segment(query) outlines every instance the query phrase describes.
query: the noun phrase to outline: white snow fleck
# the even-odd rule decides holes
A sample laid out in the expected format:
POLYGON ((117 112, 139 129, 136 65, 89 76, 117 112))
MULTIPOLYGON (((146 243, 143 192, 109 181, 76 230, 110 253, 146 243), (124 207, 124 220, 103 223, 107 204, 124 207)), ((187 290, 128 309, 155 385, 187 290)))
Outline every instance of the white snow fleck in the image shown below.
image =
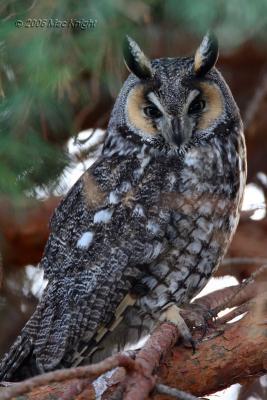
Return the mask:
POLYGON ((101 210, 95 213, 93 222, 96 223, 105 223, 109 222, 112 216, 113 212, 113 210, 105 209, 103 210, 101 210))
POLYGON ((82 249, 88 249, 89 247, 92 243, 94 235, 94 233, 90 231, 86 231, 88 232, 83 233, 79 240, 77 242, 77 247, 81 248, 82 249))

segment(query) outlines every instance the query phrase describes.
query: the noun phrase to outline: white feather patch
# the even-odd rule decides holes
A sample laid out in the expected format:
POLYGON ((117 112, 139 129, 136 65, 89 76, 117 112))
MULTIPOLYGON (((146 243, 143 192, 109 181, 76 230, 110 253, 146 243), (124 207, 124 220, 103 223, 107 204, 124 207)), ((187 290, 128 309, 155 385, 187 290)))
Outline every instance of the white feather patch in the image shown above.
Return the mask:
POLYGON ((113 210, 105 209, 106 210, 101 210, 95 213, 93 222, 96 223, 106 223, 110 221, 113 213, 113 210))
POLYGON ((86 231, 88 232, 83 233, 79 240, 77 242, 77 247, 83 249, 88 249, 89 247, 92 243, 94 235, 94 233, 90 231, 86 231))

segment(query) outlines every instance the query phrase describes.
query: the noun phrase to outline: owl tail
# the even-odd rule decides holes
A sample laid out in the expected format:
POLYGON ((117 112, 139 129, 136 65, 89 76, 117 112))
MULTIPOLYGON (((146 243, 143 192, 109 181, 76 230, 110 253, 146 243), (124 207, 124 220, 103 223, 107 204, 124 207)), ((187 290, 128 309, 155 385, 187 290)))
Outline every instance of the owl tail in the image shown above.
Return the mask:
POLYGON ((35 374, 36 366, 31 356, 33 347, 31 338, 22 332, 11 347, 9 351, 0 362, 0 381, 17 381, 25 379, 35 374))
MULTIPOLYGON (((64 330, 65 314, 69 317, 70 313, 67 305, 62 302, 62 297, 55 291, 54 286, 58 287, 65 286, 58 283, 54 284, 48 285, 43 294, 42 298, 30 320, 26 324, 8 352, 0 362, 0 380, 13 381, 19 381, 39 374, 48 370, 54 369, 59 363, 64 353, 66 345, 66 340, 61 339, 60 335, 64 330), (55 301, 51 303, 51 299, 55 294, 55 301)), ((67 337, 68 329, 65 335, 67 337)))
POLYGON ((96 292, 93 296, 88 287, 91 283, 82 275, 78 277, 73 276, 62 279, 55 279, 48 284, 38 305, 35 312, 22 330, 20 335, 0 363, 0 380, 13 381, 18 381, 46 372, 54 370, 63 366, 68 366, 72 364, 72 356, 75 351, 75 346, 79 338, 83 336, 86 330, 88 336, 93 336, 99 322, 95 320, 95 325, 87 319, 92 315, 87 310, 92 310, 96 297, 96 292))

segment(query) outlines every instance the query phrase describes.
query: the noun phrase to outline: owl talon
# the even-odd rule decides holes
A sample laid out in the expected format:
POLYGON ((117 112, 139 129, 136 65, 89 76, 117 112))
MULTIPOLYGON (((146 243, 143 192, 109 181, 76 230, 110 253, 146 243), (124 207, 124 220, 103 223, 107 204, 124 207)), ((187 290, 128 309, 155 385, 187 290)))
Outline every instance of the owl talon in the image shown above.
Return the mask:
POLYGON ((196 350, 196 343, 193 338, 189 329, 184 319, 181 314, 181 309, 175 305, 171 305, 161 314, 160 321, 163 322, 168 322, 174 324, 177 328, 182 338, 183 342, 190 344, 190 348, 191 346, 194 354, 196 350))
POLYGON ((197 304, 191 303, 183 308, 181 311, 182 316, 191 329, 196 329, 202 332, 201 333, 200 341, 202 341, 208 331, 208 328, 214 325, 213 322, 216 316, 206 305, 201 304, 197 304))
POLYGON ((192 348, 192 354, 194 355, 196 352, 196 342, 192 337, 191 335, 191 337, 190 344, 192 348))
POLYGON ((123 354, 134 360, 135 360, 138 350, 139 349, 134 349, 136 350, 126 350, 121 353, 123 354))

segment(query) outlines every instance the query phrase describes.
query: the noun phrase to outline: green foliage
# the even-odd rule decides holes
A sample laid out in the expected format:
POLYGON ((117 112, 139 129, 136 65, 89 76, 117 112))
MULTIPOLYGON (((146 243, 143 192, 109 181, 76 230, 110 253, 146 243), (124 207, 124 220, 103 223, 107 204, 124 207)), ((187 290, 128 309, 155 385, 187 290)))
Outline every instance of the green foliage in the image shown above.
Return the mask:
POLYGON ((266 0, 256 0, 252 2, 249 0, 197 0, 193 1, 181 0, 167 0, 166 5, 166 12, 170 19, 176 21, 184 30, 197 34, 204 34, 208 28, 214 30, 220 39, 220 43, 226 48, 236 47, 249 39, 260 38, 265 41, 267 40, 266 32, 267 26, 267 4, 266 0))
POLYGON ((94 0, 81 2, 60 0, 53 2, 44 2, 4 0, 1 3, 2 16, 0 29, 0 192, 18 197, 28 189, 55 181, 69 161, 64 151, 64 146, 68 138, 78 133, 76 119, 81 110, 87 107, 92 109, 101 96, 115 96, 121 84, 122 67, 121 44, 123 36, 127 33, 133 36, 148 48, 150 39, 156 39, 161 34, 165 41, 178 30, 190 36, 198 38, 211 27, 219 36, 220 44, 227 49, 237 46, 249 39, 266 41, 266 28, 267 4, 266 0, 228 0, 224 1, 208 0, 168 0, 164 1, 156 0, 94 0), (93 22, 85 28, 77 24, 61 28, 52 24, 79 20, 93 22), (22 21, 23 26, 16 27, 17 20, 22 21))

